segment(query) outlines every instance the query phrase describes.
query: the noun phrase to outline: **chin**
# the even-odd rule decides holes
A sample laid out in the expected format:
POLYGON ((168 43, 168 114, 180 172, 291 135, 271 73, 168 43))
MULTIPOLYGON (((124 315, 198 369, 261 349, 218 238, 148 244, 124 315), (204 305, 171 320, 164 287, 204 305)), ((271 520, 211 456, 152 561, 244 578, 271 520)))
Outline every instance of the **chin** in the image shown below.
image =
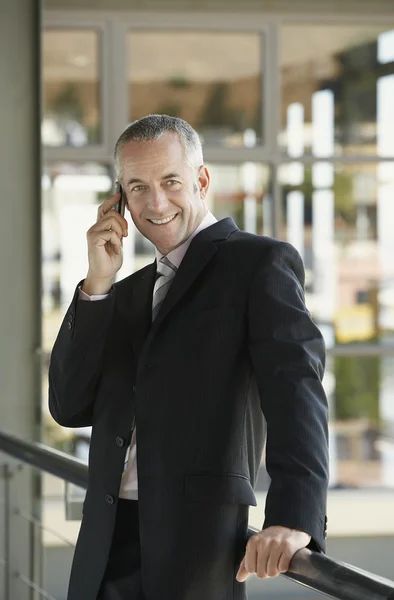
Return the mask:
POLYGON ((138 228, 141 234, 147 239, 163 254, 168 254, 172 250, 181 245, 186 238, 186 232, 182 231, 172 232, 168 231, 158 232, 160 231, 155 232, 150 228, 144 227, 138 228))

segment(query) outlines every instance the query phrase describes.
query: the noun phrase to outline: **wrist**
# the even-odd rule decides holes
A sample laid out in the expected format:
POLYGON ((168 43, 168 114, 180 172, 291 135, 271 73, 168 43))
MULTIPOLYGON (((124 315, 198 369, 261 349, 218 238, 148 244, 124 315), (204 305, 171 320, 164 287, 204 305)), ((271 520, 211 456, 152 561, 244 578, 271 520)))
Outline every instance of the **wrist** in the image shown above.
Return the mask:
POLYGON ((108 294, 114 282, 114 278, 104 279, 98 279, 87 276, 82 285, 81 290, 90 296, 97 295, 101 295, 108 294))

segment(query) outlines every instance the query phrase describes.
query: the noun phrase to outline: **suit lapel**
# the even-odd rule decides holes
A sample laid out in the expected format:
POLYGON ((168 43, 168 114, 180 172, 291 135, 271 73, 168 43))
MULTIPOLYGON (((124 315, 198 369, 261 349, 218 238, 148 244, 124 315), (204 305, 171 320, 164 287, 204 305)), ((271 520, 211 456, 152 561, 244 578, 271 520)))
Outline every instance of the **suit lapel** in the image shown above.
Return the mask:
POLYGON ((153 332, 167 316, 170 312, 184 295, 200 273, 217 252, 217 247, 213 242, 209 242, 201 246, 198 255, 193 249, 190 253, 191 247, 188 250, 171 285, 160 309, 152 325, 153 332))
POLYGON ((158 326, 159 326, 185 294, 198 276, 215 255, 218 249, 218 242, 222 241, 227 239, 231 233, 238 229, 231 217, 220 221, 200 232, 192 241, 184 257, 177 273, 164 300, 159 312, 152 326, 151 332, 153 336, 158 326))
POLYGON ((132 334, 132 346, 137 360, 141 358, 141 353, 146 351, 148 345, 160 325, 182 298, 198 276, 215 255, 218 249, 218 243, 227 239, 232 233, 238 229, 234 222, 231 218, 226 218, 199 233, 192 241, 188 249, 159 312, 152 325, 152 299, 156 273, 156 261, 146 267, 132 277, 129 283, 118 296, 119 308, 123 319, 127 324, 125 333, 129 327, 132 334))

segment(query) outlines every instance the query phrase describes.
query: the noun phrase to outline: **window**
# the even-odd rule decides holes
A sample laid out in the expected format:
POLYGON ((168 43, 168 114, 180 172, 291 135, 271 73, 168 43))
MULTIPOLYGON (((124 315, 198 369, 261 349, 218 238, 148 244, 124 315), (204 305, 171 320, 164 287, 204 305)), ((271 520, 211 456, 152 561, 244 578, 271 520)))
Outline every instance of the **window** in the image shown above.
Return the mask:
POLYGON ((249 162, 236 165, 227 165, 214 163, 207 165, 211 175, 211 184, 207 199, 208 205, 218 220, 231 216, 240 229, 253 233, 269 235, 271 231, 271 199, 269 191, 270 181, 270 171, 268 166, 262 164, 249 162))
POLYGON ((394 487, 394 462, 393 458, 394 440, 394 413, 392 399, 394 361, 392 356, 333 356, 328 361, 325 380, 335 383, 330 395, 331 419, 330 423, 332 464, 331 471, 331 486, 365 488, 394 487))
POLYGON ((98 205, 108 197, 112 184, 107 167, 96 163, 72 163, 60 162, 46 165, 42 177, 42 270, 43 292, 43 342, 44 350, 49 352, 53 344, 66 309, 70 303, 77 283, 86 276, 88 264, 86 232, 96 222, 98 205))
POLYGON ((344 155, 374 155, 394 157, 394 143, 392 113, 394 101, 394 31, 390 26, 366 25, 294 25, 285 25, 281 31, 281 81, 282 103, 281 117, 282 123, 279 141, 282 149, 292 156, 299 156, 304 153, 317 156, 344 155))
POLYGON ((259 34, 188 32, 189 33, 137 31, 128 34, 127 45, 128 75, 130 98, 129 119, 134 120, 151 113, 162 113, 183 118, 197 130, 205 144, 224 145, 231 147, 253 147, 261 142, 261 103, 262 38, 259 34))
POLYGON ((43 92, 44 112, 42 126, 42 135, 43 143, 48 146, 84 146, 90 144, 97 144, 101 138, 100 123, 99 65, 99 36, 97 32, 92 30, 67 30, 54 29, 43 32, 43 92))
MULTIPOLYGON (((43 331, 45 352, 51 349, 76 283, 85 276, 87 265, 86 230, 96 220, 97 207, 112 190, 114 173, 110 169, 114 139, 130 121, 152 113, 166 113, 184 118, 201 134, 212 179, 207 204, 218 219, 230 216, 241 229, 262 235, 274 235, 298 247, 306 266, 306 302, 324 336, 329 350, 324 383, 330 404, 332 486, 379 487, 393 485, 394 415, 392 411, 394 311, 394 118, 394 22, 368 23, 354 20, 345 24, 279 22, 279 47, 275 47, 278 21, 267 16, 255 22, 239 14, 230 29, 214 14, 207 30, 204 15, 195 18, 191 31, 189 17, 178 12, 173 22, 167 20, 160 29, 141 13, 122 22, 116 14, 95 22, 51 17, 43 34, 43 83, 44 115, 42 128, 46 164, 43 179, 43 331), (266 107, 264 94, 281 112, 278 129, 274 114, 268 128, 263 116, 266 107), (272 69, 278 55, 281 101, 264 65, 272 69), (104 69, 105 65, 119 65, 119 69, 104 69), (101 86, 108 104, 102 105, 101 86), (278 139, 281 156, 272 140, 278 139)), ((129 236, 124 242, 124 264, 116 279, 120 280, 155 259, 152 244, 140 235, 130 221, 129 236)), ((75 453, 77 439, 51 422, 45 441, 75 453)), ((43 405, 46 412, 47 378, 43 372, 43 405)))
POLYGON ((334 164, 320 162, 308 167, 294 162, 282 166, 280 172, 283 194, 283 225, 280 236, 297 247, 305 261, 309 307, 317 321, 334 327, 336 343, 375 342, 389 340, 394 333, 394 273, 392 224, 394 220, 394 163, 378 164, 334 164), (357 298, 360 289, 363 295, 363 303, 357 298))

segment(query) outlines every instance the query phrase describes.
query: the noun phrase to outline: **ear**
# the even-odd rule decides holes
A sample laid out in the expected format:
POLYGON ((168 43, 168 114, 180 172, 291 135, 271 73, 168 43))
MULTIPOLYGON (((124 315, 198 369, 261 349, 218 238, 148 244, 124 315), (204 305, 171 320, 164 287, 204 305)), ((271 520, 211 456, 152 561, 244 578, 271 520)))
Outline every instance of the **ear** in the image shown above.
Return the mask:
POLYGON ((206 166, 205 165, 201 165, 198 172, 198 183, 200 198, 204 200, 206 196, 210 185, 210 174, 206 166))

